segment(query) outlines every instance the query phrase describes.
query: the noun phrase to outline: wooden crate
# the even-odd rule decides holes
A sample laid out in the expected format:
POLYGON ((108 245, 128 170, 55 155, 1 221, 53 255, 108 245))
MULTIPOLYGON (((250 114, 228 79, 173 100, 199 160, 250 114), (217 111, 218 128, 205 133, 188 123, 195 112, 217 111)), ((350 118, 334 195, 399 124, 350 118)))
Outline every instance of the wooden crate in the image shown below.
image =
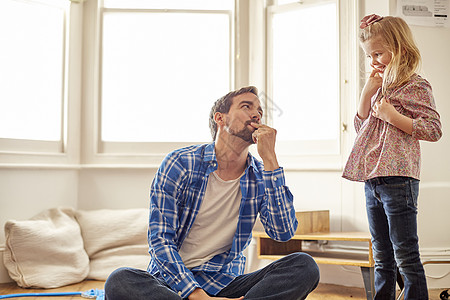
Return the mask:
MULTIPOLYGON (((319 211, 302 211, 296 212, 296 216, 299 224, 295 234, 300 235, 298 234, 319 233, 326 233, 330 232, 329 210, 321 210, 319 211)), ((259 231, 264 232, 264 229, 259 219, 259 217, 253 229, 255 231, 259 231)))
POLYGON ((302 211, 296 212, 296 216, 299 223, 298 227, 295 234, 321 233, 325 233, 330 232, 329 210, 321 210, 319 211, 302 211))

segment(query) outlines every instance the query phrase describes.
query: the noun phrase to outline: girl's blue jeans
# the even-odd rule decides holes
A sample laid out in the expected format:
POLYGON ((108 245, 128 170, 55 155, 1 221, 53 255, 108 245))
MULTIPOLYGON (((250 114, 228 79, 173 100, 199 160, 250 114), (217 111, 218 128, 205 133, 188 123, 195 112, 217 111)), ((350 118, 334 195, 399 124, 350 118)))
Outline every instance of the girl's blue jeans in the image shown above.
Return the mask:
MULTIPOLYGON (((307 254, 303 253, 293 253, 276 261, 261 269, 252 273, 241 275, 236 278, 215 297, 236 298, 243 296, 247 300, 281 300, 294 300, 305 299, 308 294, 315 289, 319 281, 319 270, 317 265, 313 259, 307 254)), ((129 268, 120 268, 112 273, 108 278, 105 284, 105 295, 107 300, 179 300, 182 298, 174 291, 162 280, 156 278, 145 271, 129 268)))
POLYGON ((419 181, 413 178, 392 176, 388 177, 378 177, 365 181, 366 206, 372 241, 373 254, 375 262, 375 299, 391 300, 395 298, 397 266, 404 281, 404 300, 416 299, 421 300, 428 300, 427 284, 423 266, 420 259, 417 229, 417 202, 419 187, 419 181))

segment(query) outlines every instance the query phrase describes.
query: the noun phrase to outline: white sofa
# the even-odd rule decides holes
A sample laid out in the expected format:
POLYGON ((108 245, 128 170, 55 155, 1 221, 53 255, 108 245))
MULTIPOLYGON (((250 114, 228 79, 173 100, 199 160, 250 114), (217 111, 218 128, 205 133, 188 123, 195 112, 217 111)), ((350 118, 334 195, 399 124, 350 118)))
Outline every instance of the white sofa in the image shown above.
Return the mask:
POLYGON ((149 259, 147 239, 147 232, 149 209, 131 209, 113 210, 107 209, 87 211, 77 210, 70 208, 53 208, 45 211, 28 220, 19 221, 11 220, 5 223, 5 231, 6 243, 3 257, 5 266, 10 277, 21 287, 54 288, 82 281, 86 279, 105 280, 111 272, 117 268, 126 266, 142 269, 146 269, 149 259))

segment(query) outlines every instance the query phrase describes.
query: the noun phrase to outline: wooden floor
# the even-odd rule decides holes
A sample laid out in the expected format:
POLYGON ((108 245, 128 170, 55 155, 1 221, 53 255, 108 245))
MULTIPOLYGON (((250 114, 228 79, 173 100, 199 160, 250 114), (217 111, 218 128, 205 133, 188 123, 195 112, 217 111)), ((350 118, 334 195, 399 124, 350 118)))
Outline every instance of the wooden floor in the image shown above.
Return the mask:
MULTIPOLYGON (((366 300, 365 290, 362 288, 348 287, 336 285, 328 284, 320 284, 307 298, 307 300, 319 300, 323 299, 342 300, 346 299, 359 300, 366 300)), ((446 289, 433 289, 429 291, 429 300, 440 300, 439 296, 441 292, 446 289)))
MULTIPOLYGON (((307 298, 307 300, 320 300, 324 299, 337 300, 349 299, 354 300, 366 300, 365 292, 363 288, 348 287, 329 284, 320 284, 307 298)), ((44 290, 40 289, 24 289, 20 288, 14 283, 8 283, 0 284, 0 295, 23 293, 64 292, 87 291, 91 289, 103 289, 104 282, 98 281, 84 281, 84 282, 55 289, 48 289, 44 290)), ((84 299, 79 296, 50 297, 25 297, 13 298, 11 299, 38 300, 46 300, 69 299, 77 300, 84 299)), ((440 300, 439 295, 444 289, 437 289, 435 290, 430 290, 429 293, 430 300, 440 300)))

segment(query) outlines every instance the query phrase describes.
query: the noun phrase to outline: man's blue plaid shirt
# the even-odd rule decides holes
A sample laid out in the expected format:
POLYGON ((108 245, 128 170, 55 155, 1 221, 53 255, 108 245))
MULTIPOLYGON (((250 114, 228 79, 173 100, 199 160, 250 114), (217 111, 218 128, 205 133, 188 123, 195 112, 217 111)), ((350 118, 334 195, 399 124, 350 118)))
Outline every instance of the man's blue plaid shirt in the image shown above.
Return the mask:
POLYGON ((239 219, 236 232, 234 236, 231 249, 214 257, 202 265, 189 269, 184 265, 178 251, 192 226, 199 211, 205 192, 209 174, 217 169, 217 163, 214 149, 215 143, 187 147, 174 151, 166 156, 156 174, 152 184, 150 195, 150 214, 148 239, 151 259, 148 269, 149 273, 165 280, 182 298, 186 298, 197 287, 201 288, 210 294, 215 295, 236 277, 244 273, 245 259, 242 252, 250 243, 252 229, 258 214, 267 234, 273 239, 279 241, 288 241, 293 235, 297 227, 292 195, 285 185, 284 173, 282 168, 272 171, 265 171, 262 163, 249 154, 245 172, 240 181, 242 196, 239 219))

